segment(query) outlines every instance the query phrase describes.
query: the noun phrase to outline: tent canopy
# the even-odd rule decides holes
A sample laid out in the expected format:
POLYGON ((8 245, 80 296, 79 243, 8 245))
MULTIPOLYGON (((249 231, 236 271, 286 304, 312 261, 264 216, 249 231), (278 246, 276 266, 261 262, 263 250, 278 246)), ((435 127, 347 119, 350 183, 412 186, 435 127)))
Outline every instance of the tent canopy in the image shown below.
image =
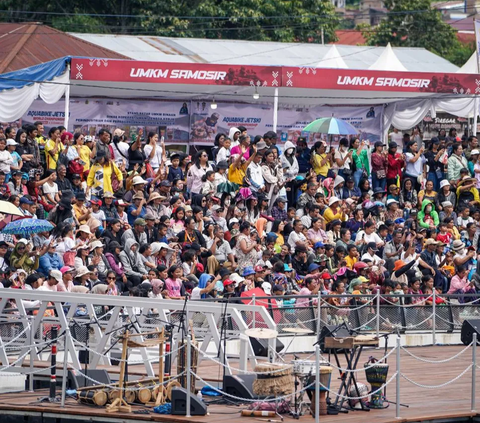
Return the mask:
POLYGON ((408 71, 405 67, 395 54, 389 42, 385 48, 385 49, 375 62, 368 68, 371 70, 396 71, 408 71))
POLYGON ((332 45, 326 54, 317 65, 317 68, 329 68, 344 69, 348 68, 348 67, 335 45, 332 45))

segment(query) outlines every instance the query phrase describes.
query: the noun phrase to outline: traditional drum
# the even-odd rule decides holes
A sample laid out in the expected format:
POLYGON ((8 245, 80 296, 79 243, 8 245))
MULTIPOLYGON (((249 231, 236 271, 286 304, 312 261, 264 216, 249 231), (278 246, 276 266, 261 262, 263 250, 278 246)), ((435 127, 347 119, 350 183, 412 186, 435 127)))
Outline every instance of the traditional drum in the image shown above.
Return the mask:
MULTIPOLYGON (((135 400, 135 391, 131 389, 126 389, 124 392, 124 398, 127 403, 133 403, 135 400)), ((108 393, 108 398, 109 402, 113 403, 115 399, 119 398, 119 390, 113 390, 108 393)))
MULTIPOLYGON (((303 376, 307 376, 311 374, 315 374, 316 368, 316 361, 304 360, 295 360, 291 362, 293 366, 293 374, 300 377, 303 376)), ((325 361, 320 361, 320 366, 329 366, 329 363, 325 361)))
POLYGON ((380 409, 385 408, 384 403, 384 399, 382 391, 380 390, 386 382, 388 373, 389 365, 385 363, 379 363, 373 358, 364 364, 367 382, 371 384, 371 392, 379 391, 371 394, 371 400, 369 406, 371 408, 380 409))
MULTIPOLYGON (((320 384, 319 391, 320 395, 319 402, 319 415, 327 415, 327 406, 326 395, 330 388, 331 379, 332 373, 332 367, 328 365, 321 365, 325 363, 320 363, 319 374, 320 372, 320 384)), ((312 374, 307 378, 306 385, 310 387, 307 390, 307 394, 311 402, 311 410, 314 416, 315 412, 315 400, 314 396, 315 388, 315 369, 312 374)))
POLYGON ((145 404, 149 402, 152 398, 152 390, 143 386, 143 385, 139 383, 139 384, 135 385, 136 390, 135 391, 135 402, 145 404))
POLYGON ((256 380, 253 383, 253 394, 261 396, 269 396, 273 395, 278 396, 288 395, 294 392, 294 382, 291 365, 287 364, 265 363, 260 363, 255 366, 254 371, 259 373, 256 380))
POLYGON ((105 406, 108 400, 108 397, 106 392, 102 390, 92 390, 88 391, 82 391, 78 392, 78 402, 91 405, 101 406, 105 406))

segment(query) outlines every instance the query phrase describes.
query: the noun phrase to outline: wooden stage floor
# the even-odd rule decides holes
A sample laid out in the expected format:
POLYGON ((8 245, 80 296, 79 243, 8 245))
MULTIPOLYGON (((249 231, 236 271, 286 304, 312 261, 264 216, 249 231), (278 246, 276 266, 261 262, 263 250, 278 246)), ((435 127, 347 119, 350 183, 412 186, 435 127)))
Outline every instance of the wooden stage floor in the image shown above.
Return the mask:
MULTIPOLYGON (((466 374, 448 386, 431 389, 418 387, 401 378, 401 403, 410 405, 400 409, 400 419, 395 419, 395 405, 391 404, 389 408, 383 410, 355 411, 334 416, 320 416, 321 421, 326 423, 341 422, 356 422, 367 421, 375 423, 404 422, 416 422, 439 419, 464 418, 466 422, 469 417, 480 416, 475 412, 470 412, 471 390, 471 369, 466 374)), ((47 416, 51 418, 64 418, 81 416, 92 421, 111 421, 118 419, 118 423, 128 421, 152 421, 194 423, 200 422, 223 423, 228 419, 230 423, 245 422, 268 421, 268 419, 240 417, 240 412, 245 406, 212 405, 208 407, 209 415, 200 417, 195 416, 190 418, 179 416, 161 415, 153 413, 143 414, 106 413, 104 408, 80 405, 72 399, 67 400, 66 406, 63 410, 59 404, 31 404, 40 397, 48 394, 45 390, 32 393, 26 392, 0 394, 0 422, 3 415, 13 412, 47 416)), ((402 372, 411 379, 423 385, 440 385, 456 377, 472 363, 471 348, 462 355, 447 363, 431 364, 419 361, 408 355, 405 351, 401 351, 401 362, 402 372)), ((463 346, 437 346, 408 349, 415 355, 428 360, 442 360, 453 356, 463 349, 463 346)), ((200 376, 209 376, 213 379, 220 374, 220 369, 213 363, 204 361, 199 372, 200 376)), ((370 356, 383 357, 383 349, 365 349, 360 360, 360 367, 370 356)), ((387 387, 387 398, 395 402, 395 380, 387 387)), ((389 377, 396 371, 396 358, 394 353, 387 359, 390 365, 389 377)), ((338 372, 332 374, 332 388, 336 390, 339 385, 338 372)), ((480 373, 476 384, 478 408, 480 406, 480 373)), ((359 382, 366 383, 365 374, 362 370, 358 375, 359 382)), ((300 418, 301 422, 313 421, 313 417, 305 415, 300 418)), ((290 416, 284 415, 284 421, 293 420, 290 416)), ((133 406, 134 411, 146 408, 133 406)), ((277 417, 269 421, 280 421, 277 417)))

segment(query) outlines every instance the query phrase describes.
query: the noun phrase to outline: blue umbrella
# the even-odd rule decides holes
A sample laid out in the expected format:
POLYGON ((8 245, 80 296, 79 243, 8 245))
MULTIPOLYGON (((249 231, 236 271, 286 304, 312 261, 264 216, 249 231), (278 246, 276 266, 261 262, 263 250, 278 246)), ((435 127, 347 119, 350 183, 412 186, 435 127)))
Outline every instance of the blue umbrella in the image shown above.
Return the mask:
POLYGON ((9 223, 1 232, 7 234, 11 234, 20 235, 23 237, 27 237, 32 234, 49 231, 55 227, 52 224, 46 220, 36 219, 30 218, 26 218, 9 223))
POLYGON ((332 135, 354 135, 359 133, 359 130, 349 123, 340 119, 333 117, 325 118, 318 119, 312 122, 305 127, 303 131, 316 133, 320 133, 332 135))

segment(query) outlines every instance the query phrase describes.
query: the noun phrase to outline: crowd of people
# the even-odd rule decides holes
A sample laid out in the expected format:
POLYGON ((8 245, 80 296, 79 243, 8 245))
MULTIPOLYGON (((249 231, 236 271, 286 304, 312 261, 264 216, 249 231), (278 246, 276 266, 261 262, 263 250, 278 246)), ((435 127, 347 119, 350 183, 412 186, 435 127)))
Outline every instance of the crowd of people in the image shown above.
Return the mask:
POLYGON ((309 307, 318 293, 335 295, 327 300, 336 307, 350 305, 352 296, 361 302, 368 293, 404 295, 403 302, 420 305, 431 302, 430 294, 459 294, 458 301, 473 301, 469 295, 480 291, 477 268, 480 227, 480 149, 476 136, 459 137, 454 129, 426 141, 416 129, 410 134, 393 130, 386 143, 343 137, 335 147, 324 141, 309 142, 304 138, 277 144, 276 132, 253 136, 243 127, 232 127, 228 134, 217 134, 213 149, 197 151, 193 157, 181 152, 169 151, 158 134, 150 131, 145 139, 129 140, 123 129, 101 129, 96 136, 68 132, 65 127, 52 127, 46 133, 40 121, 17 130, 10 127, 0 130, 0 198, 16 205, 26 217, 51 221, 54 229, 24 238, 0 232, 0 270, 3 287, 172 299, 197 299, 231 297, 232 303, 253 292, 276 297, 279 307, 285 294, 293 307, 309 307))

